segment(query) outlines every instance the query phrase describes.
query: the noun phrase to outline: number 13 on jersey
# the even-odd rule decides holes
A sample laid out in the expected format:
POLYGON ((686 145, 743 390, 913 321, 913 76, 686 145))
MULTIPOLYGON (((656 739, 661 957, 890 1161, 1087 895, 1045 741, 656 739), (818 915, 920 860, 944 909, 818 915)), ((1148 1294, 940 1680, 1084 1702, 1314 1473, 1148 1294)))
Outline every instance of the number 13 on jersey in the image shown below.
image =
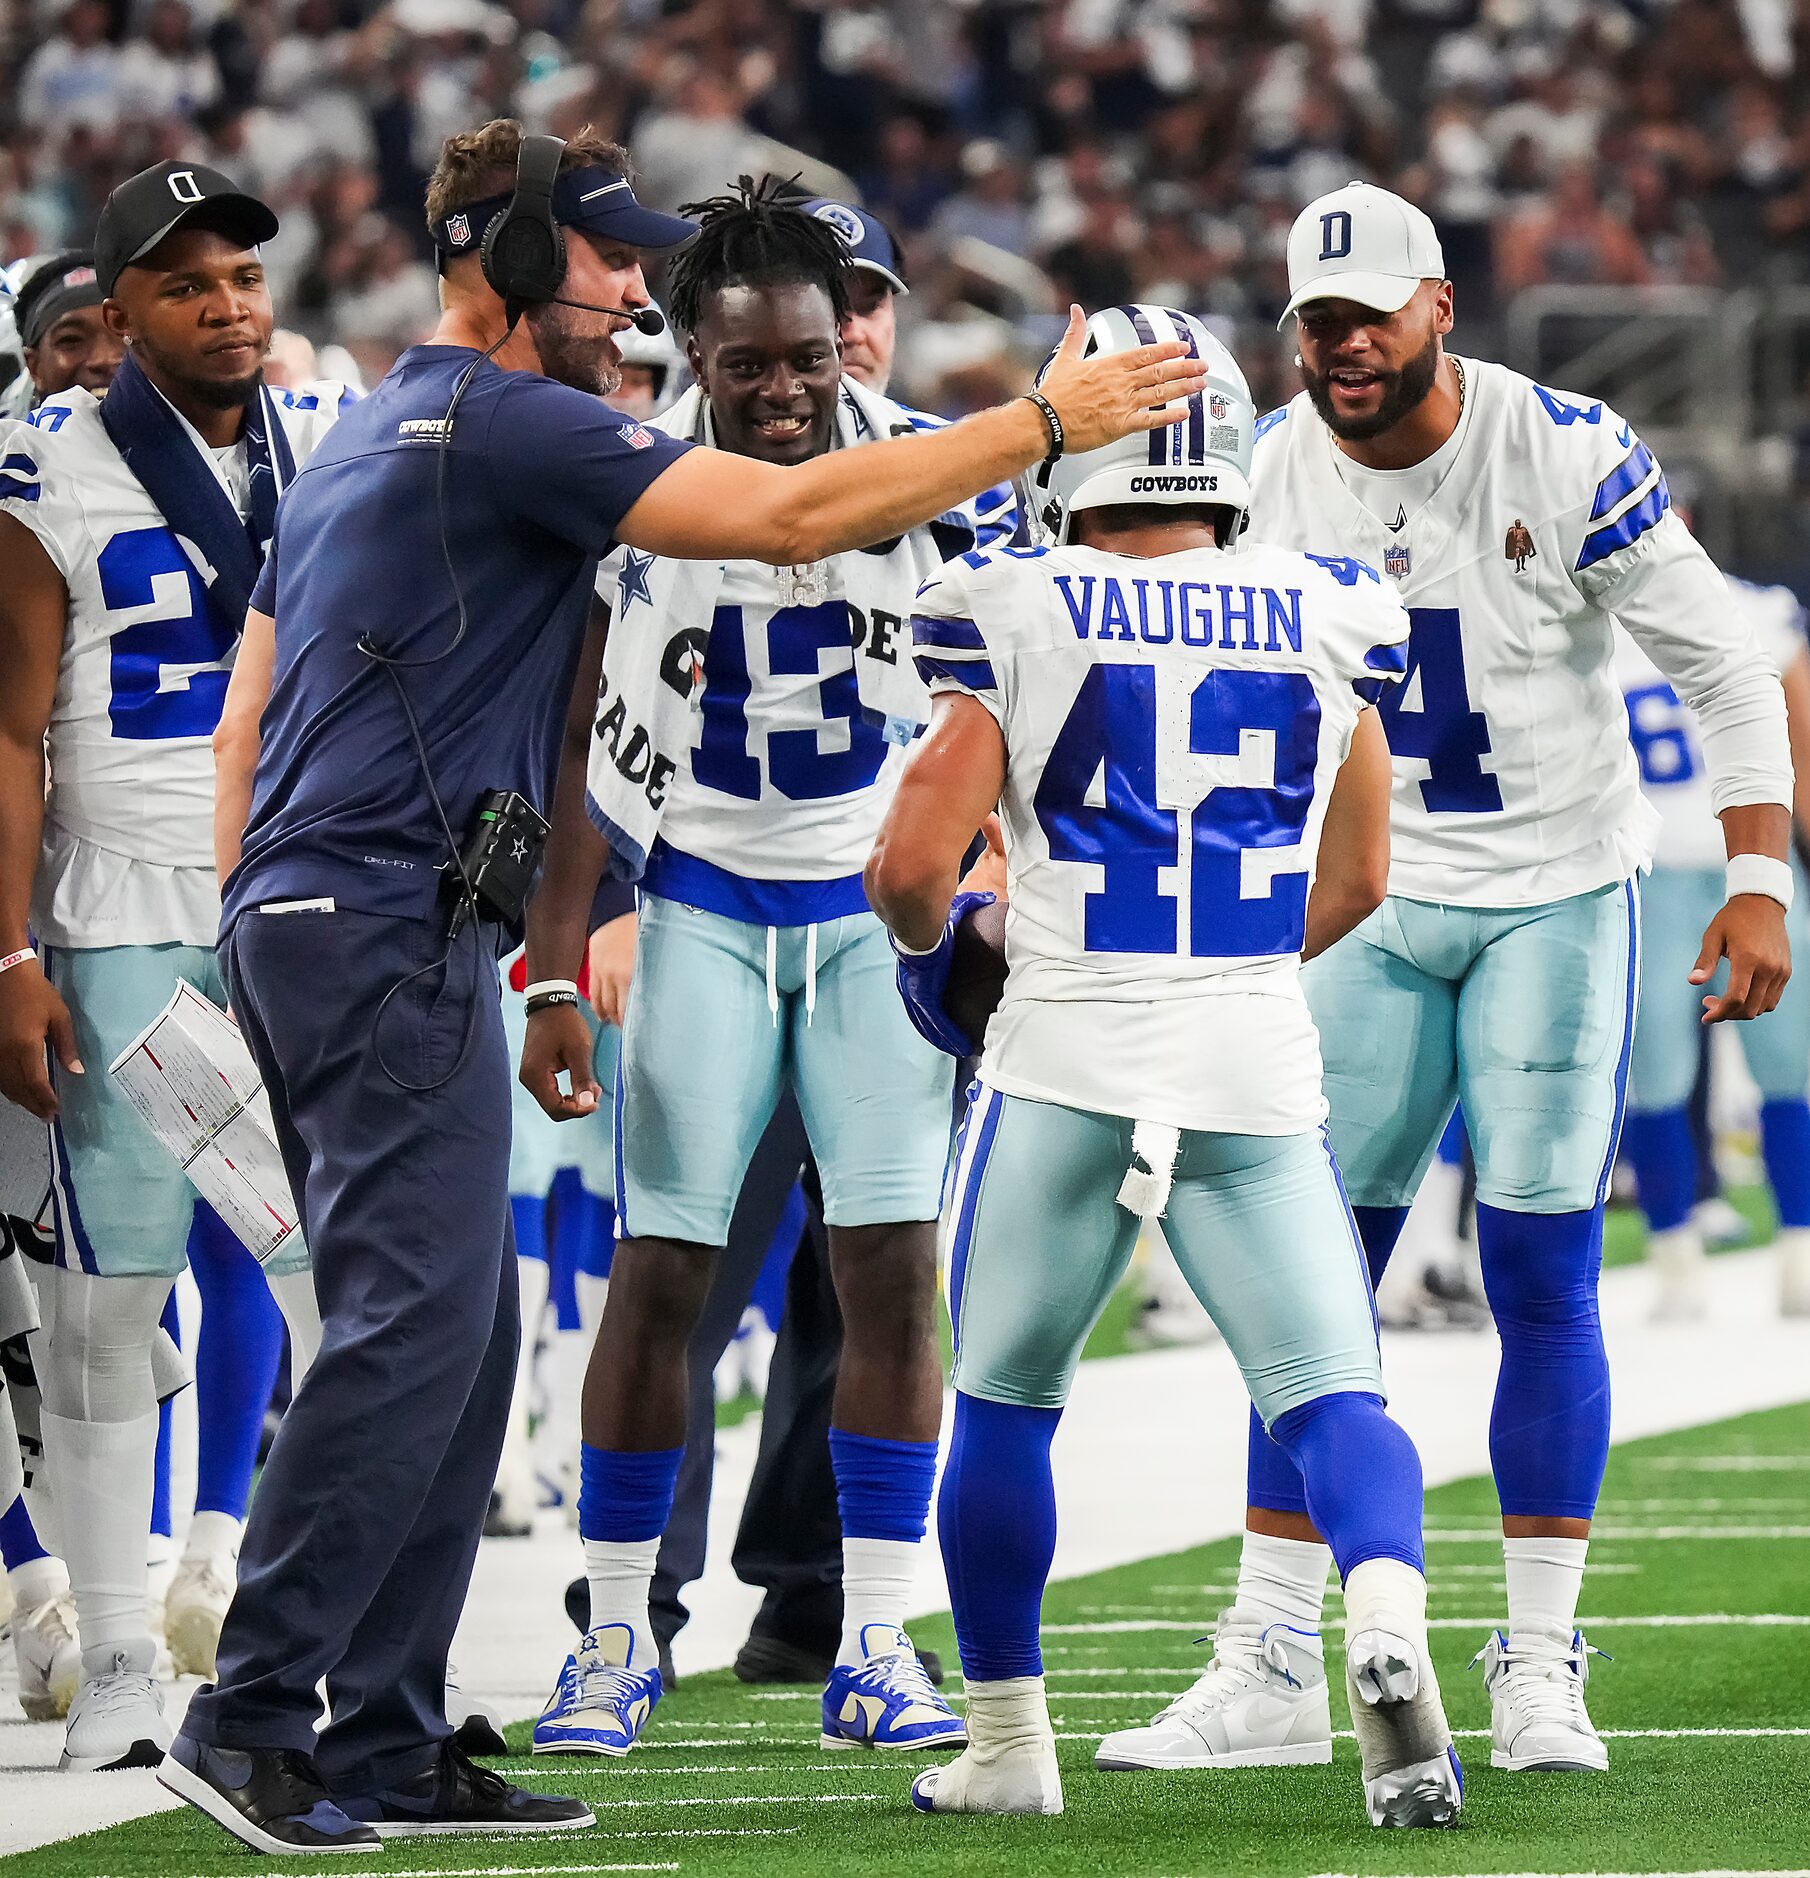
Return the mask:
MULTIPOLYGON (((1174 955, 1180 948, 1177 894, 1163 890, 1160 870, 1181 868, 1180 809, 1161 806, 1158 787, 1158 667, 1131 663, 1090 666, 1043 768, 1032 804, 1052 859, 1099 867, 1104 880, 1083 902, 1087 951, 1174 955)), ((1300 844, 1311 808, 1321 715, 1311 680, 1302 673, 1225 669, 1207 673, 1188 696, 1189 752, 1201 756, 1237 756, 1248 732, 1270 732, 1274 770, 1267 786, 1225 784, 1208 789, 1189 812, 1190 852, 1184 883, 1189 910, 1187 950, 1194 957, 1260 957, 1298 952, 1304 939, 1308 878, 1306 867, 1276 874, 1265 894, 1245 892, 1245 853, 1300 844)))

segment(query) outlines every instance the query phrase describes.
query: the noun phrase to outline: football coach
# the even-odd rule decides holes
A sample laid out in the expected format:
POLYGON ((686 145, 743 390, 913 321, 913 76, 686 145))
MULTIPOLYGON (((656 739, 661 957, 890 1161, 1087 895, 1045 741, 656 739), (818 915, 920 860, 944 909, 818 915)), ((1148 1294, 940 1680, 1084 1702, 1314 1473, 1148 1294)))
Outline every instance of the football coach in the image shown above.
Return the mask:
POLYGON ((682 244, 693 226, 637 204, 624 151, 585 134, 565 144, 502 120, 448 140, 427 190, 427 216, 441 262, 443 315, 434 333, 342 418, 286 492, 217 735, 222 957, 235 1011, 262 1075, 314 1263, 325 1340, 283 1423, 250 1513, 214 1689, 198 1692, 162 1772, 164 1784, 266 1854, 376 1849, 378 1830, 479 1832, 592 1824, 583 1803, 529 1794, 464 1758, 444 1717, 444 1678, 502 1442, 519 1332, 507 1189, 511 1072, 501 1021, 496 958, 513 943, 543 834, 598 561, 617 541, 663 557, 801 564, 897 536, 1064 448, 1083 450, 1170 422, 1205 379, 1177 344, 1084 360, 1078 312, 1037 393, 942 429, 781 467, 650 433, 601 402, 618 383, 617 333, 653 324, 640 256, 682 244), (323 1677, 330 1720, 316 1736, 323 1677))

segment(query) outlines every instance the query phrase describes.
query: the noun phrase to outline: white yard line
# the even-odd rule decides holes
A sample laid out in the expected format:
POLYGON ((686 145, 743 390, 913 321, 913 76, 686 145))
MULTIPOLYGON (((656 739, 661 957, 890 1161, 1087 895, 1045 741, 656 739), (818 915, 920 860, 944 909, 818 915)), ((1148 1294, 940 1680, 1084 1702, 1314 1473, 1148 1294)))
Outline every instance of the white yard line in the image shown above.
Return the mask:
MULTIPOLYGON (((1054 1577, 1070 1578, 1184 1549, 1235 1533, 1242 1523, 1246 1406, 1242 1383, 1223 1345, 1140 1354, 1083 1366, 1055 1444, 1060 1530, 1054 1577)), ((1653 1326, 1646 1321, 1652 1275, 1639 1267, 1605 1274, 1602 1307, 1615 1384, 1614 1437, 1621 1442, 1803 1399, 1810 1393, 1810 1324, 1777 1319, 1773 1255, 1764 1248, 1718 1257, 1713 1267, 1713 1319, 1696 1326, 1653 1326)), ((481 1548, 467 1618, 453 1652, 465 1687, 513 1720, 535 1713, 573 1639, 560 1605, 566 1580, 581 1569, 577 1539, 560 1515, 545 1515, 530 1539, 486 1541, 481 1548)), ((1429 1485, 1475 1475, 1488 1467, 1487 1429, 1496 1365, 1489 1339, 1462 1333, 1384 1336, 1392 1409, 1417 1441, 1429 1485)), ((62 1741, 59 1727, 0 1722, 0 1853, 23 1850, 179 1804, 144 1771, 71 1777, 52 1772, 62 1741)), ((735 1580, 727 1557, 759 1436, 752 1420, 719 1437, 713 1546, 706 1574, 686 1598, 696 1615, 677 1643, 680 1676, 728 1665, 745 1636, 760 1593, 735 1580)), ((1600 1545, 1652 1539, 1810 1538, 1810 1527, 1632 1526, 1620 1521, 1596 1534, 1600 1545)), ((1810 1465, 1810 1456, 1680 1458, 1675 1472, 1788 1471, 1810 1465)), ((657 1716, 651 1745, 686 1750, 739 1746, 740 1725, 714 1722, 662 1740, 657 1716)), ((948 1600, 934 1539, 925 1548, 916 1609, 945 1610, 948 1600)), ((1493 1525, 1434 1532, 1436 1582, 1448 1553, 1468 1544, 1500 1543, 1493 1525)), ((195 1683, 167 1692, 174 1720, 195 1683)))

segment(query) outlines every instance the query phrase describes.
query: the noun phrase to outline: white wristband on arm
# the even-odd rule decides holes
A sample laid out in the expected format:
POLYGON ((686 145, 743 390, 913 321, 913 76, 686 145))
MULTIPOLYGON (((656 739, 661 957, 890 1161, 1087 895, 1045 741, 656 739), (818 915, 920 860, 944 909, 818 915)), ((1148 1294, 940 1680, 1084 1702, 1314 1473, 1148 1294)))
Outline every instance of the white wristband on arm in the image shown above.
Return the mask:
POLYGON ((1788 912, 1793 905, 1795 887, 1793 871, 1788 862, 1756 853, 1739 853, 1728 858, 1726 873, 1726 895, 1731 899, 1740 894, 1757 894, 1772 898, 1788 912))
POLYGON ((564 992, 570 993, 575 1000, 578 995, 578 987, 575 981, 567 980, 544 980, 526 985, 523 999, 528 1000, 545 993, 564 992))
POLYGON ((34 950, 28 947, 0 957, 0 974, 12 968, 36 957, 34 950))

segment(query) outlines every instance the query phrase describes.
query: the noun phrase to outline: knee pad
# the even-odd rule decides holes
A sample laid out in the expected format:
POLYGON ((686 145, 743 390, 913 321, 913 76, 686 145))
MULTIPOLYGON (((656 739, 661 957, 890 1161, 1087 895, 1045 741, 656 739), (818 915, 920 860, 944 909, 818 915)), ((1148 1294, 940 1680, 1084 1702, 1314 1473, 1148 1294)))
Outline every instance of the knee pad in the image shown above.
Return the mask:
POLYGON ((125 1422, 154 1411, 160 1398, 159 1379, 170 1380, 166 1361, 158 1362, 159 1319, 172 1283, 167 1277, 104 1277, 60 1267, 54 1272, 52 1330, 41 1366, 45 1412, 74 1421, 125 1422))

